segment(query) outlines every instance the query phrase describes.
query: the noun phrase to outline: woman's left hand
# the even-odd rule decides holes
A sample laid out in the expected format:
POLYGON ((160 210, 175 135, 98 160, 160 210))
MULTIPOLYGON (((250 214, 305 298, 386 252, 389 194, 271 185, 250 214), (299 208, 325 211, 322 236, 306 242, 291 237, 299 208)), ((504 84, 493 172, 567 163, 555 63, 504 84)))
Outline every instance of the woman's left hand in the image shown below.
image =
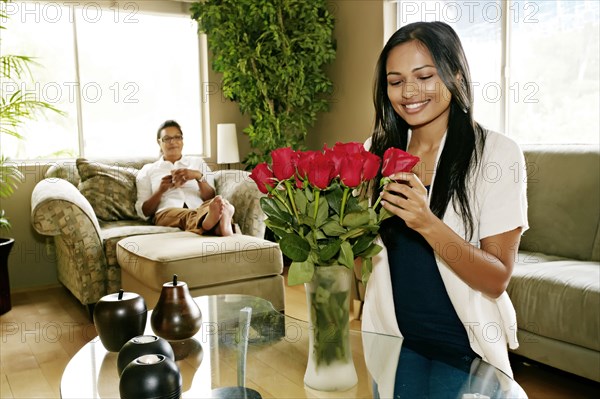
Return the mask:
POLYGON ((390 176, 393 181, 384 186, 382 193, 382 206, 391 213, 403 219, 408 227, 418 232, 422 232, 426 228, 431 226, 437 218, 430 209, 428 203, 428 194, 427 190, 419 178, 413 173, 397 173, 390 176))

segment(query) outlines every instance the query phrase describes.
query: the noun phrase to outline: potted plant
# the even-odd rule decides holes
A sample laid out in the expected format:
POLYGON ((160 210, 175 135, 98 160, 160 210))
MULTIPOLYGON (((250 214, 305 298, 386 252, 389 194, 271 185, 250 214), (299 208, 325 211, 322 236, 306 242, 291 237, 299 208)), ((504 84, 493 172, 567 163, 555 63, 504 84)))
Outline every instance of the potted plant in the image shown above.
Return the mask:
MULTIPOLYGON (((36 63, 33 58, 22 55, 2 54, 0 56, 0 75, 3 83, 0 87, 0 137, 7 135, 23 140, 24 138, 18 131, 25 121, 36 117, 41 111, 48 110, 63 114, 52 105, 37 99, 33 93, 23 90, 22 81, 27 80, 34 81, 30 67, 36 63), (14 91, 7 92, 7 87, 22 87, 14 91)), ((0 314, 4 314, 11 308, 7 258, 14 243, 14 238, 3 238, 1 234, 10 230, 11 226, 9 219, 6 215, 4 209, 0 209, 0 314)), ((0 199, 4 200, 12 195, 23 178, 22 174, 15 163, 11 162, 0 152, 0 199)), ((8 17, 4 6, 9 0, 0 0, 0 21, 6 21, 8 17)), ((0 30, 6 30, 5 26, 0 23, 0 30)))
POLYGON ((243 130, 248 136, 252 150, 243 161, 247 170, 269 159, 269 153, 276 148, 289 147, 296 149, 305 149, 303 142, 309 128, 315 121, 318 113, 328 109, 328 100, 326 96, 332 93, 333 84, 326 74, 324 68, 335 59, 335 43, 333 38, 334 18, 327 8, 327 0, 208 0, 191 5, 192 18, 198 21, 199 31, 206 33, 209 47, 214 56, 212 64, 214 70, 223 74, 222 88, 225 98, 237 102, 242 113, 250 116, 250 125, 243 130))

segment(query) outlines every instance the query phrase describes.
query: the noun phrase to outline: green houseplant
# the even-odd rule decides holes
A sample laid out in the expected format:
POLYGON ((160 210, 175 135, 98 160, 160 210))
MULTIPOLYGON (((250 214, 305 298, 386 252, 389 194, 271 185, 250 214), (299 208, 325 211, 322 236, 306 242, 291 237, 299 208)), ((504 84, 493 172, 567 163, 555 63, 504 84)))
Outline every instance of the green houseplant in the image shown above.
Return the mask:
POLYGON ((318 113, 328 109, 327 95, 332 94, 333 86, 323 68, 335 59, 335 43, 333 37, 334 20, 324 0, 207 0, 191 5, 192 18, 198 21, 199 31, 207 33, 209 47, 214 56, 212 64, 214 70, 223 74, 222 88, 225 98, 237 102, 242 113, 250 116, 250 125, 243 130, 248 136, 253 151, 243 160, 248 170, 260 163, 268 160, 269 153, 274 149, 288 146, 297 149, 304 149, 303 142, 308 129, 315 121, 318 113))
MULTIPOLYGON (((0 55, 0 75, 2 82, 0 86, 0 137, 7 135, 21 140, 25 139, 18 131, 25 121, 37 117, 42 111, 47 110, 63 113, 51 105, 39 99, 31 92, 27 92, 21 83, 26 80, 34 81, 30 67, 36 63, 30 56, 6 54, 3 51, 0 55), (21 87, 15 91, 6 89, 10 87, 21 87)), ((11 196, 22 181, 23 177, 16 163, 12 163, 4 154, 0 153, 0 199, 4 200, 11 196)), ((8 256, 14 243, 14 238, 0 238, 0 273, 2 273, 0 291, 0 315, 11 309, 8 275, 8 256)), ((7 231, 12 227, 4 209, 0 209, 0 235, 3 231, 7 231)), ((5 22, 8 17, 5 11, 8 0, 0 0, 0 21, 5 22)), ((7 27, 0 23, 0 31, 4 31, 7 27)))

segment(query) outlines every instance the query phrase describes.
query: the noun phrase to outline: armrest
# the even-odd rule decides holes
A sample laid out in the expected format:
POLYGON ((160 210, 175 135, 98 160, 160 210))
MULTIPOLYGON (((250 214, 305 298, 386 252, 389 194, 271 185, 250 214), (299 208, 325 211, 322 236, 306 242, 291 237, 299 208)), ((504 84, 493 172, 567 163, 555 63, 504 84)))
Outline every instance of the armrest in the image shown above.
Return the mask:
POLYGON ((222 196, 235 206, 234 222, 240 226, 243 234, 250 235, 259 238, 264 238, 266 226, 264 220, 267 218, 260 207, 260 198, 264 196, 258 189, 254 181, 249 177, 250 173, 246 171, 236 170, 220 170, 215 173, 215 183, 216 193, 222 196))
POLYGON ((66 286, 83 305, 93 304, 106 294, 109 286, 109 273, 98 221, 90 204, 74 185, 64 179, 50 178, 38 183, 32 193, 32 225, 39 234, 54 236, 56 248, 57 272, 59 281, 66 286))
POLYGON ((40 234, 53 236, 65 234, 70 235, 74 229, 85 229, 89 230, 85 236, 96 235, 100 244, 100 226, 92 207, 85 197, 72 184, 65 180, 54 178, 47 178, 38 183, 32 193, 31 205, 32 209, 31 219, 34 228, 40 234), (77 219, 65 222, 68 214, 77 219))

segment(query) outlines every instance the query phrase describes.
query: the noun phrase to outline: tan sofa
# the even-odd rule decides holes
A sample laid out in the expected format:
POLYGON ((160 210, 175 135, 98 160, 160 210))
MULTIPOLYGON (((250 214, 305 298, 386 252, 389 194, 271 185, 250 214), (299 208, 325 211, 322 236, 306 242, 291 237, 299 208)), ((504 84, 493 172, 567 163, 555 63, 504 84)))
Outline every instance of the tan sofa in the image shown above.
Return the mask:
MULTIPOLYGON (((514 352, 537 361, 600 382, 600 155, 597 146, 567 146, 540 146, 524 148, 527 164, 529 216, 530 229, 523 235, 518 258, 508 290, 517 312, 519 348, 514 352)), ((523 178, 519 171, 509 171, 515 174, 515 178, 523 178)))
MULTIPOLYGON (((242 234, 227 238, 194 235, 177 229, 157 226, 136 218, 134 207, 135 201, 135 174, 145 164, 154 159, 114 159, 93 161, 79 160, 55 164, 48 169, 45 179, 37 184, 32 194, 32 223, 36 231, 43 235, 53 236, 56 247, 58 279, 82 304, 92 306, 104 295, 118 291, 122 286, 122 271, 117 259, 117 243, 125 238, 149 245, 134 249, 139 255, 163 244, 170 238, 184 254, 188 245, 197 248, 211 248, 213 257, 205 257, 207 251, 195 251, 196 256, 203 257, 201 262, 190 263, 204 266, 204 273, 180 268, 179 280, 187 282, 191 289, 202 285, 207 293, 236 293, 257 295, 271 301, 278 310, 284 310, 283 264, 281 253, 277 244, 264 240, 264 215, 259 205, 261 195, 246 171, 228 170, 215 172, 216 192, 229 200, 236 208, 234 221, 242 234), (239 258, 253 260, 251 264, 235 262, 239 258), (146 235, 152 236, 151 240, 143 239, 146 235), (243 270, 250 264, 249 270, 243 270)), ((154 282, 169 281, 171 270, 156 269, 152 272, 139 267, 134 273, 147 277, 154 273, 154 282)), ((146 299, 150 308, 155 304, 155 297, 146 299)), ((139 289, 146 285, 141 277, 139 289)), ((131 243, 124 248, 133 249, 131 243)))

